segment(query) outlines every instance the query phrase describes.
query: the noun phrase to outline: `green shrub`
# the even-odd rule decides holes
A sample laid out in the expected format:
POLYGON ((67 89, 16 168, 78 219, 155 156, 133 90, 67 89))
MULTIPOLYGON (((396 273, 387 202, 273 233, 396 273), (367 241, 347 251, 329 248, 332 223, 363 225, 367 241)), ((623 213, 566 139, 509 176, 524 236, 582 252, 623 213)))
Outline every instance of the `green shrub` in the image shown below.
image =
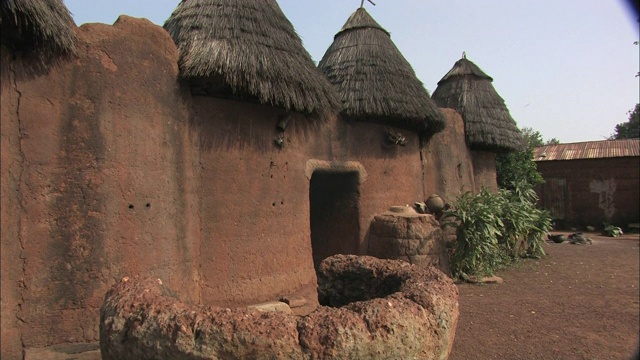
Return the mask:
POLYGON ((483 188, 477 195, 467 192, 457 197, 454 206, 444 212, 444 226, 456 226, 457 244, 452 253, 452 274, 456 277, 463 277, 467 275, 492 275, 494 271, 523 257, 539 257, 545 255, 542 245, 551 226, 551 218, 549 212, 536 208, 537 197, 534 191, 524 183, 513 184, 512 190, 501 189, 496 195, 483 188))
POLYGON ((621 228, 613 225, 606 225, 602 233, 603 235, 611 237, 615 237, 623 235, 623 232, 621 228))
POLYGON ((450 221, 446 223, 456 227, 457 245, 453 252, 451 262, 453 275, 457 277, 466 274, 491 274, 502 262, 498 239, 502 234, 501 229, 505 228, 499 215, 501 206, 501 198, 491 194, 487 189, 483 189, 477 196, 467 192, 456 198, 455 208, 444 211, 444 218, 450 221))
POLYGON ((538 198, 534 190, 525 182, 518 183, 513 183, 511 187, 514 190, 500 190, 499 195, 504 198, 505 205, 501 216, 505 225, 504 235, 501 241, 505 247, 506 255, 514 259, 518 257, 537 257, 545 255, 542 245, 546 238, 547 233, 552 227, 552 221, 550 212, 536 208, 538 198))

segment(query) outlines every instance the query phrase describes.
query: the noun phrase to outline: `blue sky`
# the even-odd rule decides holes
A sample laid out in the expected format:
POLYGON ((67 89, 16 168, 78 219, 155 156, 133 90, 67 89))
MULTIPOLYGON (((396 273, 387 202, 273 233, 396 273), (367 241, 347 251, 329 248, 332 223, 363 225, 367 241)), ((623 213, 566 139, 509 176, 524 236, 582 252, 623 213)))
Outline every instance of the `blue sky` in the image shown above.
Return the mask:
MULTIPOLYGON (((637 18, 623 0, 557 0, 553 1, 525 0, 512 1, 506 0, 374 0, 376 6, 364 2, 368 12, 391 33, 392 40, 412 65, 418 77, 431 94, 437 83, 461 56, 462 52, 494 79, 494 87, 503 98, 519 127, 531 127, 541 132, 545 139, 556 138, 564 142, 602 140, 613 133, 616 124, 627 121, 627 113, 640 99, 640 78, 634 76, 639 70, 639 46, 632 44, 640 38, 637 18)), ((300 35, 306 48, 316 62, 320 60, 339 29, 360 4, 360 0, 278 0, 279 4, 300 35)), ((161 26, 178 4, 180 0, 65 0, 77 24, 96 22, 112 24, 120 14, 146 18, 161 26)))

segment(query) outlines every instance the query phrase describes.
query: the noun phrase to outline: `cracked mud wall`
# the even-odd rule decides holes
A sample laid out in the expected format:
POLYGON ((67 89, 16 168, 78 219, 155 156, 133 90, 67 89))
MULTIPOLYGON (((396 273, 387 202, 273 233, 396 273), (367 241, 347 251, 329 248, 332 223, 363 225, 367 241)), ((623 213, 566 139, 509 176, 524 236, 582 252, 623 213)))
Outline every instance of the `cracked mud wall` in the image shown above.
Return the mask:
POLYGON ((1 96, 0 147, 0 161, 1 175, 0 200, 1 224, 0 229, 2 242, 1 247, 0 273, 2 277, 0 295, 1 321, 0 328, 2 340, 0 350, 0 358, 7 359, 22 358, 22 343, 20 331, 23 317, 21 309, 23 286, 23 267, 24 263, 22 249, 22 200, 20 188, 24 160, 21 148, 21 134, 19 114, 20 91, 16 89, 15 74, 11 65, 11 53, 3 46, 0 54, 2 62, 1 96))
POLYGON ((496 168, 496 153, 491 151, 474 150, 472 152, 472 160, 474 173, 475 191, 477 193, 481 191, 484 186, 489 192, 497 193, 498 191, 496 168))
POLYGON ((359 242, 356 247, 358 255, 366 255, 368 250, 369 229, 371 222, 376 215, 386 211, 392 206, 401 205, 411 205, 417 201, 424 201, 425 197, 422 184, 423 178, 422 165, 420 159, 420 143, 418 134, 412 131, 369 122, 345 120, 339 116, 333 119, 329 127, 319 132, 315 142, 310 145, 316 159, 325 160, 338 166, 351 161, 363 169, 358 187, 359 197, 358 209, 359 217, 359 242), (389 131, 401 133, 406 139, 405 146, 390 144, 386 140, 389 131))
POLYGON ((457 196, 467 191, 475 191, 474 171, 472 154, 466 145, 463 119, 455 110, 442 108, 441 111, 445 118, 446 126, 443 131, 423 140, 423 144, 421 148, 424 171, 424 190, 427 197, 434 193, 439 195, 448 202, 454 201, 457 196))
MULTIPOLYGON (((197 154, 192 150, 187 125, 187 110, 177 78, 177 51, 166 31, 148 21, 123 17, 113 26, 93 24, 78 28, 78 57, 50 68, 48 73, 35 76, 17 76, 2 83, 2 359, 22 358, 22 347, 38 347, 67 342, 97 341, 98 337, 98 312, 107 288, 123 276, 141 273, 152 274, 175 286, 186 300, 199 301, 197 250, 199 235, 195 184, 189 181, 195 169, 197 154)), ((3 57, 12 55, 3 48, 3 57)))
POLYGON ((311 256, 311 244, 309 228, 309 182, 305 175, 305 164, 309 157, 308 144, 315 135, 306 117, 300 114, 291 113, 292 119, 284 132, 276 131, 276 124, 284 110, 252 103, 198 96, 194 96, 191 105, 190 132, 196 139, 200 161, 196 181, 201 190, 198 210, 202 220, 202 240, 200 249, 203 303, 225 306, 235 306, 268 301, 277 301, 280 296, 305 298, 309 305, 317 304, 316 279, 311 256), (276 145, 275 139, 281 135, 284 140, 282 148, 276 145))

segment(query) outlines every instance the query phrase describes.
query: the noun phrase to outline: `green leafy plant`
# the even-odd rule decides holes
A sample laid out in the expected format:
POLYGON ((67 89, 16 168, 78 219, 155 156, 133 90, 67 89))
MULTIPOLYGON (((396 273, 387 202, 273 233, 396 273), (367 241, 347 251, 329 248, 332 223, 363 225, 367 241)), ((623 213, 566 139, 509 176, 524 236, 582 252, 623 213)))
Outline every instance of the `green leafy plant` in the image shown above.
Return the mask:
POLYGON ((604 236, 615 237, 623 235, 623 232, 621 228, 613 225, 607 225, 602 232, 604 236))
MULTIPOLYGON (((544 145, 543 137, 540 132, 527 127, 521 129, 525 147, 520 151, 515 151, 499 153, 496 157, 496 172, 498 187, 513 190, 512 185, 523 182, 528 184, 532 187, 544 183, 544 180, 539 172, 533 158, 534 154, 535 148, 544 145)), ((553 139, 548 142, 558 141, 553 139)))
POLYGON ((457 243, 452 252, 452 274, 456 277, 465 277, 469 275, 491 275, 499 268, 510 264, 523 257, 539 257, 545 255, 543 248, 547 232, 551 229, 551 217, 548 211, 536 209, 537 195, 526 182, 511 184, 512 190, 501 189, 496 195, 483 188, 477 195, 467 192, 456 198, 454 207, 444 211, 443 226, 456 226, 457 243))
POLYGON ((474 274, 492 274, 502 261, 497 237, 503 236, 501 230, 505 227, 499 215, 501 204, 500 198, 493 195, 485 188, 477 195, 467 192, 457 197, 454 208, 445 210, 444 217, 448 221, 445 223, 456 227, 457 243, 452 255, 452 272, 455 277, 474 274))
POLYGON ((503 212, 501 216, 505 225, 504 235, 500 242, 505 246, 506 255, 513 259, 520 257, 539 257, 545 255, 542 245, 545 241, 546 236, 548 232, 552 227, 552 219, 550 213, 545 210, 538 209, 536 205, 538 198, 530 184, 524 181, 511 183, 510 188, 514 190, 500 190, 500 195, 504 200, 503 212))

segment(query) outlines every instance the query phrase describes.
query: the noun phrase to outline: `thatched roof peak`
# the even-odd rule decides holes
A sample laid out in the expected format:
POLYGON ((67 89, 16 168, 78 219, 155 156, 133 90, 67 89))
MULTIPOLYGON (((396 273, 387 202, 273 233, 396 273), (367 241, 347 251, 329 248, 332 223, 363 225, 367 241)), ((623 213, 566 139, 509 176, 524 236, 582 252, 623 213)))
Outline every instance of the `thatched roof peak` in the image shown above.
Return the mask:
POLYGON ((76 36, 74 30, 75 24, 68 9, 61 0, 2 0, 0 7, 0 43, 12 49, 29 53, 35 53, 43 58, 49 58, 55 56, 74 53, 75 49, 76 36))
POLYGON ((414 70, 392 41, 388 32, 384 29, 361 7, 352 14, 342 28, 336 35, 332 44, 324 55, 318 66, 336 88, 342 102, 343 108, 342 114, 348 118, 410 129, 422 133, 434 133, 444 129, 444 118, 420 81, 416 76, 414 70))
POLYGON ((333 111, 339 105, 333 88, 317 70, 313 61, 303 46, 301 40, 275 0, 190 0, 181 2, 164 25, 178 46, 180 75, 191 83, 193 91, 196 85, 210 96, 237 97, 287 109, 308 113, 333 111))
POLYGON ((441 82, 444 82, 450 79, 461 76, 474 76, 480 78, 484 78, 493 81, 493 79, 483 71, 475 64, 471 61, 466 58, 466 54, 463 52, 463 57, 455 63, 453 67, 438 83, 439 86, 441 82))
POLYGON ((439 107, 455 109, 464 119, 467 141, 472 149, 483 150, 508 151, 521 150, 524 145, 521 133, 500 95, 496 92, 492 84, 493 79, 482 71, 479 67, 469 60, 463 55, 462 59, 458 60, 450 71, 438 82, 438 86, 432 96, 439 107))
POLYGON ((351 15, 336 36, 340 35, 342 32, 354 29, 365 28, 371 28, 378 29, 384 32, 388 35, 390 35, 387 30, 386 30, 375 21, 365 9, 364 7, 360 7, 351 15))

